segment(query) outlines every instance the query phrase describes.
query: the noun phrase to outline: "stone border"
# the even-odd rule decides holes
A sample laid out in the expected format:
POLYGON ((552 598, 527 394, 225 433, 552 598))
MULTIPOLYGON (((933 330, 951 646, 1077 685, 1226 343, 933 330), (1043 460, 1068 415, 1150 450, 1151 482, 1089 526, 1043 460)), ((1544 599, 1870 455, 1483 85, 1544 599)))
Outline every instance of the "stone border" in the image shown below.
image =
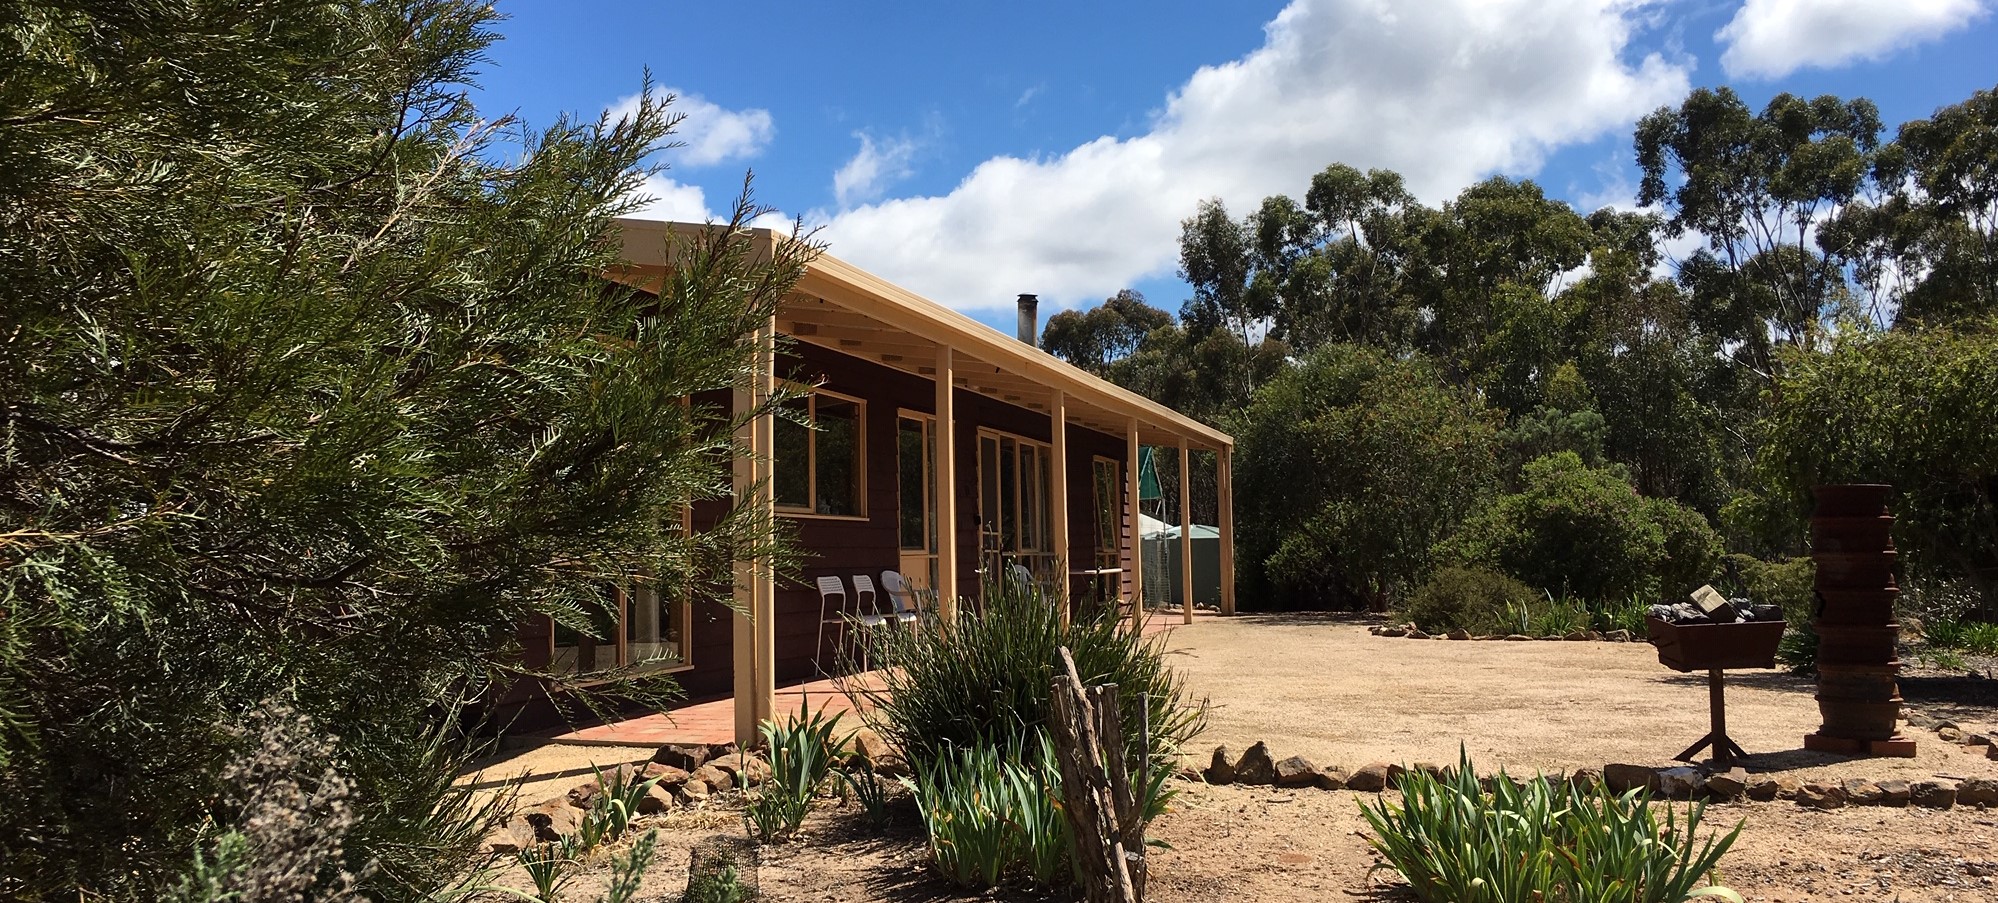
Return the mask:
MULTIPOLYGON (((1549 775, 1578 786, 1599 785, 1617 794, 1645 788, 1658 798, 1680 801, 1746 802, 1791 801, 1808 808, 1835 809, 1848 806, 1918 807, 1945 811, 1959 805, 1983 808, 1998 807, 1998 779, 1980 778, 1918 781, 1849 779, 1838 783, 1798 781, 1792 778, 1752 775, 1738 767, 1718 775, 1696 766, 1658 767, 1611 763, 1599 769, 1586 767, 1567 774, 1549 775)), ((1377 793, 1396 787, 1403 775, 1416 770, 1444 779, 1455 769, 1428 763, 1411 764, 1371 763, 1350 772, 1338 766, 1320 767, 1301 755, 1275 760, 1264 741, 1255 742, 1236 759, 1225 745, 1216 747, 1206 769, 1182 768, 1178 778, 1215 785, 1237 784, 1292 789, 1344 790, 1377 793)), ((1484 775, 1479 782, 1488 789, 1497 776, 1484 775)), ((1519 784, 1523 779, 1508 775, 1507 779, 1519 784)))
POLYGON ((1369 628, 1370 634, 1387 638, 1468 640, 1485 641, 1591 641, 1625 643, 1637 641, 1629 631, 1621 629, 1606 632, 1591 630, 1579 630, 1563 635, 1548 635, 1536 637, 1522 634, 1492 635, 1473 635, 1467 630, 1461 628, 1442 634, 1433 634, 1422 631, 1412 622, 1396 625, 1374 625, 1369 628))
POLYGON ((1932 730, 1940 741, 1967 747, 1984 746, 1986 758, 1998 761, 1998 743, 1994 743, 1994 735, 1998 735, 1998 731, 1986 726, 1961 724, 1952 720, 1935 718, 1904 707, 1904 719, 1912 727, 1932 730))

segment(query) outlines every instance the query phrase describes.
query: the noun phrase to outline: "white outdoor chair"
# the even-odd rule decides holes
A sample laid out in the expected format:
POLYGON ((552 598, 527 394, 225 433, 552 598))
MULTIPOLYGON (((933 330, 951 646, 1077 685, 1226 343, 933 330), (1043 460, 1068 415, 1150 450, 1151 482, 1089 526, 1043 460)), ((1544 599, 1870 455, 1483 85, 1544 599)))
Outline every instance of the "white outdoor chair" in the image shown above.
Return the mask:
POLYGON ((820 663, 820 655, 824 648, 823 642, 826 625, 832 623, 844 623, 844 612, 848 596, 842 581, 836 576, 821 576, 815 581, 821 597, 821 619, 818 631, 818 638, 814 648, 813 665, 822 674, 828 673, 820 663))
POLYGON ((881 573, 881 586, 890 598, 894 617, 899 623, 906 624, 913 623, 919 620, 922 613, 913 594, 902 575, 893 570, 886 570, 881 573))

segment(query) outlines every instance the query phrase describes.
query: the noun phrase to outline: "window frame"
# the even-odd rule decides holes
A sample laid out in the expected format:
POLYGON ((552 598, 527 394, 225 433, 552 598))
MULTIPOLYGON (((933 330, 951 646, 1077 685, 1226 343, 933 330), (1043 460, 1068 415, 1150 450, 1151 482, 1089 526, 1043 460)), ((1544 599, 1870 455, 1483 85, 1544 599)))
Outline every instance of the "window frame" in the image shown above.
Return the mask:
MULTIPOLYGON (((867 419, 867 401, 859 397, 817 386, 791 384, 786 387, 794 390, 806 404, 806 417, 811 425, 807 427, 806 470, 807 505, 802 507, 787 505, 774 499, 773 484, 773 506, 777 515, 788 518, 848 521, 866 521, 870 519, 868 500, 868 456, 869 435, 867 419), (853 404, 856 410, 855 421, 855 514, 830 514, 817 512, 815 500, 819 498, 818 463, 819 436, 817 406, 820 397, 826 397, 853 404)), ((773 448, 771 465, 773 476, 778 465, 773 448)))

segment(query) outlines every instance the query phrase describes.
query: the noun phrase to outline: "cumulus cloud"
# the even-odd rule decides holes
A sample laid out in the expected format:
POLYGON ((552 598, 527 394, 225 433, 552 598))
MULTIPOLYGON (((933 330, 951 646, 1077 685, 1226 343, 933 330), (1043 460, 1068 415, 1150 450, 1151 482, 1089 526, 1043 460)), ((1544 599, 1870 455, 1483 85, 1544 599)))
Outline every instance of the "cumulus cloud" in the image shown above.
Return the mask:
POLYGON ((913 171, 911 163, 918 148, 917 141, 907 137, 893 138, 878 142, 867 133, 855 133, 861 142, 859 151, 835 172, 833 182, 836 200, 841 209, 854 203, 871 200, 877 197, 890 185, 909 176, 913 171))
POLYGON ((1376 0, 1296 0, 1265 27, 1264 45, 1237 61, 1202 68, 1168 98, 1145 134, 1125 139, 1102 137, 1051 158, 996 157, 979 165, 946 195, 884 200, 842 211, 827 222, 832 252, 948 305, 968 310, 998 306, 1018 292, 1036 292, 1063 305, 1099 299, 1122 287, 1175 269, 1179 224, 1203 198, 1219 196, 1240 214, 1271 193, 1301 194, 1311 175, 1333 162, 1398 170, 1418 195, 1436 202, 1492 171, 1529 174, 1557 147, 1628 127, 1635 118, 1688 92, 1687 63, 1652 55, 1629 60, 1628 47, 1647 12, 1636 0, 1441 0, 1418 4, 1376 0))
POLYGON ((699 223, 714 218, 714 213, 708 208, 703 189, 698 186, 681 183, 660 174, 648 175, 636 193, 642 200, 642 206, 630 215, 636 218, 699 223))
POLYGON ((1986 0, 1746 0, 1729 23, 1715 34, 1725 49, 1720 60, 1723 68, 1732 77, 1777 78, 1804 67, 1833 67, 1857 61, 1880 59, 1897 50, 1934 39, 1963 26, 1986 11, 1986 0))
MULTIPOLYGON (((700 167, 753 157, 762 151, 775 136, 774 120, 769 111, 762 109, 729 110, 696 95, 667 88, 656 89, 656 94, 671 94, 677 97, 667 110, 684 116, 672 139, 686 145, 670 154, 671 161, 675 166, 700 167)), ((636 110, 641 95, 634 94, 619 100, 608 109, 612 119, 628 116, 636 110)))

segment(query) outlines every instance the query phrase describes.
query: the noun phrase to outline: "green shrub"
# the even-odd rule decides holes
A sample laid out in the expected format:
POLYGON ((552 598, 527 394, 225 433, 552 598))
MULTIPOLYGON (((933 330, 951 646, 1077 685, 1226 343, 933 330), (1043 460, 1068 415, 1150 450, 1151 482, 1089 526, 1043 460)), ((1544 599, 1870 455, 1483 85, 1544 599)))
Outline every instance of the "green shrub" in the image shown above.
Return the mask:
POLYGON ((1541 595, 1512 577, 1479 567, 1446 567, 1438 570, 1410 598, 1401 611, 1400 616, 1429 632, 1440 633, 1462 628, 1477 633, 1496 632, 1514 606, 1531 603, 1541 595))
POLYGON ((1815 564, 1809 557, 1800 557, 1767 561, 1741 554, 1730 554, 1724 559, 1725 585, 1735 594, 1744 595, 1756 604, 1773 604, 1782 607, 1785 618, 1794 629, 1807 629, 1815 613, 1815 564))
POLYGON ((1072 880, 1067 822, 1060 808, 1061 777, 1047 734, 1039 732, 1031 745, 1003 747, 992 745, 950 750, 918 769, 915 780, 906 782, 914 792, 935 866, 947 879, 963 887, 992 887, 1017 877, 1043 887, 1061 887, 1072 880))
POLYGON ((1127 731, 1127 764, 1134 772, 1148 755, 1154 771, 1167 767, 1204 724, 1205 705, 1189 701, 1182 679, 1166 665, 1162 641, 1144 639, 1107 611, 1078 617, 1064 625, 1061 614, 1067 603, 1014 580, 987 584, 982 606, 962 606, 955 622, 922 621, 883 639, 876 662, 883 667, 879 686, 851 688, 869 725, 900 748, 914 766, 934 764, 951 749, 1034 749, 1052 714, 1051 686, 1059 647, 1070 649, 1085 685, 1116 684, 1128 724, 1135 724, 1138 695, 1149 694, 1150 750, 1140 749, 1137 730, 1127 731))
POLYGON ((1617 467, 1590 468, 1573 452, 1561 452, 1531 461, 1522 469, 1522 492, 1498 496, 1438 549, 1443 561, 1477 565, 1512 575, 1529 586, 1553 595, 1602 600, 1689 592, 1710 576, 1719 555, 1719 540, 1703 516, 1673 501, 1640 496, 1617 467))
POLYGON ((1614 797, 1599 787, 1581 788, 1543 777, 1517 785, 1501 772, 1489 793, 1483 791, 1469 756, 1461 756, 1457 771, 1440 779, 1415 770, 1402 777, 1400 806, 1384 798, 1361 807, 1373 833, 1368 841, 1411 886, 1417 899, 1434 903, 1517 903, 1521 901, 1629 901, 1633 903, 1674 903, 1700 896, 1718 896, 1741 903, 1741 896, 1723 888, 1699 886, 1740 834, 1740 825, 1724 836, 1699 837, 1704 806, 1693 803, 1682 823, 1668 805, 1662 826, 1641 791, 1614 797))
POLYGON ((1777 659, 1791 672, 1797 674, 1809 674, 1814 672, 1819 643, 1819 639, 1815 631, 1807 626, 1802 628, 1790 626, 1779 640, 1777 659))

